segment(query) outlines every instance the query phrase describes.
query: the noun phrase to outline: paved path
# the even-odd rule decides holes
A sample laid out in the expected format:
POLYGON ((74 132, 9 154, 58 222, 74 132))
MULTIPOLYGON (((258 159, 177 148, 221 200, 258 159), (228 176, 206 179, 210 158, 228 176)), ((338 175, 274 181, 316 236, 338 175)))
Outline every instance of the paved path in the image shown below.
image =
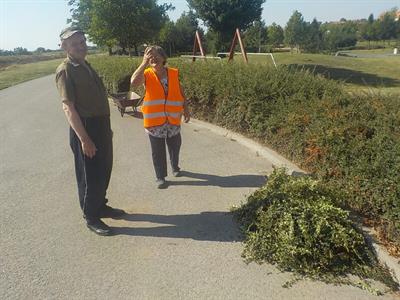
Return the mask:
POLYGON ((355 287, 326 285, 319 282, 301 281, 289 290, 281 287, 290 278, 290 274, 280 272, 271 265, 245 264, 241 257, 242 246, 236 226, 228 213, 230 206, 238 204, 264 181, 263 175, 271 171, 271 163, 235 141, 193 124, 183 126, 183 143, 181 165, 186 172, 184 177, 171 179, 171 186, 166 190, 155 190, 153 171, 147 138, 143 131, 141 121, 131 116, 120 117, 115 107, 112 107, 112 123, 115 147, 114 169, 108 196, 112 205, 126 209, 130 214, 123 220, 105 220, 116 229, 117 235, 110 237, 99 237, 86 229, 78 204, 71 153, 67 141, 68 129, 54 84, 52 75, 0 91, 0 212, 1 216, 0 299, 336 299, 394 299, 392 295, 376 297, 355 287))
POLYGON ((393 54, 393 52, 393 50, 389 50, 392 51, 392 52, 380 53, 367 53, 348 51, 338 51, 335 56, 346 56, 362 58, 380 58, 395 57, 399 57, 400 59, 400 55, 393 54))

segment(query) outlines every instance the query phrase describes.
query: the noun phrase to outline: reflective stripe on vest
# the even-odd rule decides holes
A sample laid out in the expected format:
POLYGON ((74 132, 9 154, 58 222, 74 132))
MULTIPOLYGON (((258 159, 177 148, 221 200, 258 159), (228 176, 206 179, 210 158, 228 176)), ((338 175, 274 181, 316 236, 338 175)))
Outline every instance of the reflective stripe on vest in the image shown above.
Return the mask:
POLYGON ((161 105, 159 104, 163 105, 165 103, 165 99, 162 99, 158 100, 146 101, 141 105, 143 106, 161 105))
POLYGON ((165 95, 165 93, 161 83, 152 68, 147 68, 144 73, 145 77, 145 88, 146 90, 142 108, 144 123, 144 127, 150 127, 162 125, 167 122, 174 125, 180 125, 183 108, 184 99, 182 94, 181 94, 177 69, 169 68, 167 69, 168 73, 168 95, 165 95))
POLYGON ((159 113, 153 113, 143 114, 143 117, 146 118, 154 118, 165 117, 180 118, 181 114, 181 113, 162 112, 157 112, 159 113))

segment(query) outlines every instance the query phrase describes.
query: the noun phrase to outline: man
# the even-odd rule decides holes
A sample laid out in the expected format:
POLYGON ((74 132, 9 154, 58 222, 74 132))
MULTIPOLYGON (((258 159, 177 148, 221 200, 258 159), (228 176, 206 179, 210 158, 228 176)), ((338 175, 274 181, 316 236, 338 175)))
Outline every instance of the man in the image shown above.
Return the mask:
POLYGON ((107 205, 106 193, 111 175, 113 155, 112 140, 112 133, 110 125, 110 112, 106 90, 98 75, 85 59, 87 52, 87 48, 85 35, 79 28, 73 27, 63 29, 60 35, 62 49, 66 51, 67 57, 58 67, 56 73, 56 84, 61 97, 63 109, 70 125, 70 145, 74 155, 75 169, 80 205, 88 228, 99 235, 110 235, 113 231, 100 219, 109 217, 116 218, 126 213, 122 210, 113 208, 107 205))

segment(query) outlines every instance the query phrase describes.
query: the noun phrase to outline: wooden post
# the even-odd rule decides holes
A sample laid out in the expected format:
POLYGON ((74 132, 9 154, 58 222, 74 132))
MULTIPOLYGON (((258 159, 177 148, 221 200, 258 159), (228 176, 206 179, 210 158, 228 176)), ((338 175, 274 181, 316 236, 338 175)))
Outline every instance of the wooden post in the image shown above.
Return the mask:
POLYGON ((192 61, 194 62, 196 58, 194 56, 196 56, 197 48, 198 47, 200 51, 201 55, 201 56, 205 58, 205 53, 202 46, 200 36, 198 31, 196 30, 194 42, 193 51, 193 55, 192 61))
POLYGON ((234 49, 236 45, 237 41, 237 36, 236 32, 235 32, 231 45, 229 52, 229 57, 228 61, 229 61, 233 60, 234 56, 234 51, 235 53, 234 49))
POLYGON ((237 41, 239 41, 239 43, 241 50, 242 55, 245 62, 246 63, 248 63, 247 52, 246 54, 245 48, 243 42, 241 38, 239 29, 237 28, 234 35, 230 49, 228 62, 229 61, 233 60, 234 56, 234 51, 237 41))

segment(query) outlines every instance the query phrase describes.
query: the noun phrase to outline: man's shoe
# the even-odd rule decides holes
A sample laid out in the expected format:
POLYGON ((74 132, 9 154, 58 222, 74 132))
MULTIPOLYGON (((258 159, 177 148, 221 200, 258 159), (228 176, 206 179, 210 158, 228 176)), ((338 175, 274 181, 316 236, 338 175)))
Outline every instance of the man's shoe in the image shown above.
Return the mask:
POLYGON ((96 220, 87 220, 87 226, 90 230, 99 235, 104 236, 108 236, 112 234, 112 232, 111 228, 99 219, 94 219, 96 220))
POLYGON ((100 213, 100 218, 118 218, 126 214, 126 212, 125 211, 121 209, 113 208, 107 205, 104 205, 104 206, 100 213))
POLYGON ((167 188, 167 183, 164 178, 157 178, 156 182, 158 190, 159 189, 163 189, 167 188))

